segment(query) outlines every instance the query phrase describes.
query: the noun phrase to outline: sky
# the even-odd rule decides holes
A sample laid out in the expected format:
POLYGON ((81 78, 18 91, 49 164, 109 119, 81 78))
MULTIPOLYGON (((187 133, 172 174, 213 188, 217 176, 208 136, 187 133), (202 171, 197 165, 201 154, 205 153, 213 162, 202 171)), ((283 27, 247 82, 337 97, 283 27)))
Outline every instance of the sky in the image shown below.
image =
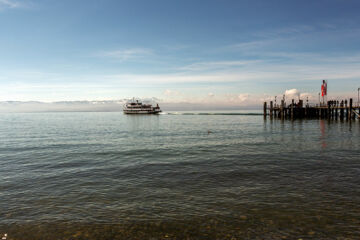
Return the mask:
POLYGON ((296 96, 307 97, 312 101, 317 101, 322 79, 328 79, 328 98, 337 99, 352 97, 356 99, 360 85, 360 1, 354 0, 299 1, 215 0, 141 0, 70 0, 0 0, 0 101, 45 101, 113 100, 134 97, 156 99, 161 102, 176 103, 192 103, 209 105, 240 106, 256 105, 284 94, 289 98, 296 96))

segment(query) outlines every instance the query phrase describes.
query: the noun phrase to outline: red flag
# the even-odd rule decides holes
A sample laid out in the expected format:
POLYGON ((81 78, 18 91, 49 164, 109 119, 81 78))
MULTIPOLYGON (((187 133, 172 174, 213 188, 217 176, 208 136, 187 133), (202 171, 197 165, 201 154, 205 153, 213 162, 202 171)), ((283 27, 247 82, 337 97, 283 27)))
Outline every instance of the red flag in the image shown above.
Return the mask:
POLYGON ((325 88, 323 83, 321 86, 321 94, 322 98, 324 96, 324 92, 325 88))

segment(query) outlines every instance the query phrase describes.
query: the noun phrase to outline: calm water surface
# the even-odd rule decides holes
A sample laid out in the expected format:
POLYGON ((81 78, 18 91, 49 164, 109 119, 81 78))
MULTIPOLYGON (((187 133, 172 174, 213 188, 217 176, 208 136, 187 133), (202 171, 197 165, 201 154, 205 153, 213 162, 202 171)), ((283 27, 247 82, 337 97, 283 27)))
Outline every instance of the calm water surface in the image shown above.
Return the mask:
POLYGON ((166 114, 155 116, 127 116, 120 113, 36 113, 32 114, 0 114, 0 235, 7 232, 11 239, 223 239, 360 239, 360 123, 320 120, 286 121, 265 119, 256 115, 222 115, 166 114))

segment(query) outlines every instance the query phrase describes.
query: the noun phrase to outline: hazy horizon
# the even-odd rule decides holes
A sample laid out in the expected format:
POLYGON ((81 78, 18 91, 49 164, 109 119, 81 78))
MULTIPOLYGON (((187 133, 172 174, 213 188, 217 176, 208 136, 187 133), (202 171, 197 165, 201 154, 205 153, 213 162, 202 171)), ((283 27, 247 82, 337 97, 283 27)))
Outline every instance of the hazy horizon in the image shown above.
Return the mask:
MULTIPOLYGON (((85 100, 81 101, 65 101, 51 102, 29 101, 6 101, 0 102, 0 113, 20 113, 43 112, 122 112, 124 103, 127 102, 123 99, 118 100, 90 101, 85 100)), ((170 111, 226 111, 249 110, 257 111, 262 108, 258 105, 247 106, 235 105, 230 105, 224 106, 220 104, 212 105, 201 103, 195 103, 181 102, 175 103, 163 102, 159 102, 161 108, 163 112, 170 111)))

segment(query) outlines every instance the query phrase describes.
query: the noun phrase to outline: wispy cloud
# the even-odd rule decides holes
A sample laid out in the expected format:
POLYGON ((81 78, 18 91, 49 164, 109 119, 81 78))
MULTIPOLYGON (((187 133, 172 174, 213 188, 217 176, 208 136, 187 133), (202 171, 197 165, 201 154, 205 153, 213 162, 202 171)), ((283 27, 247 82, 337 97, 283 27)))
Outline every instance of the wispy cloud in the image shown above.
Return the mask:
POLYGON ((282 38, 296 35, 310 33, 314 31, 320 27, 305 25, 294 25, 296 26, 292 26, 275 29, 266 30, 258 31, 253 35, 267 39, 272 38, 282 38))
POLYGON ((311 26, 305 25, 291 26, 282 28, 257 31, 249 33, 249 40, 236 43, 223 47, 221 50, 229 52, 237 52, 242 54, 254 56, 254 55, 262 57, 265 54, 273 52, 293 50, 299 52, 299 50, 313 52, 315 48, 322 50, 326 49, 328 53, 335 52, 340 52, 346 48, 346 45, 340 44, 338 43, 352 42, 360 36, 360 30, 358 26, 353 24, 343 24, 339 28, 337 24, 325 23, 319 23, 311 26))
POLYGON ((295 40, 293 38, 297 36, 307 34, 313 32, 316 28, 312 26, 302 25, 300 26, 295 26, 283 28, 258 31, 253 33, 253 40, 249 41, 240 42, 226 47, 227 50, 246 51, 262 50, 270 47, 276 45, 278 45, 291 40, 295 40))
POLYGON ((105 51, 100 53, 100 56, 104 57, 108 57, 117 59, 121 61, 126 61, 131 60, 144 58, 149 56, 153 54, 153 50, 145 48, 128 48, 130 49, 125 49, 109 51, 105 51))
POLYGON ((180 96, 181 94, 179 91, 175 90, 166 89, 163 94, 166 96, 171 97, 176 96, 180 96))
POLYGON ((179 68, 179 70, 190 71, 200 71, 213 70, 211 71, 218 70, 232 68, 237 67, 241 67, 262 62, 259 60, 244 60, 240 61, 224 61, 204 62, 199 62, 195 63, 185 66, 179 68))
POLYGON ((191 47, 189 46, 191 45, 179 44, 176 44, 172 45, 165 45, 164 48, 171 51, 178 51, 183 50, 191 47))
POLYGON ((19 8, 24 6, 24 4, 18 1, 10 0, 0 0, 0 10, 6 8, 19 8))
POLYGON ((246 42, 242 42, 228 46, 226 48, 227 50, 234 51, 251 51, 266 47, 271 45, 280 40, 278 39, 264 39, 262 40, 255 40, 246 42))

